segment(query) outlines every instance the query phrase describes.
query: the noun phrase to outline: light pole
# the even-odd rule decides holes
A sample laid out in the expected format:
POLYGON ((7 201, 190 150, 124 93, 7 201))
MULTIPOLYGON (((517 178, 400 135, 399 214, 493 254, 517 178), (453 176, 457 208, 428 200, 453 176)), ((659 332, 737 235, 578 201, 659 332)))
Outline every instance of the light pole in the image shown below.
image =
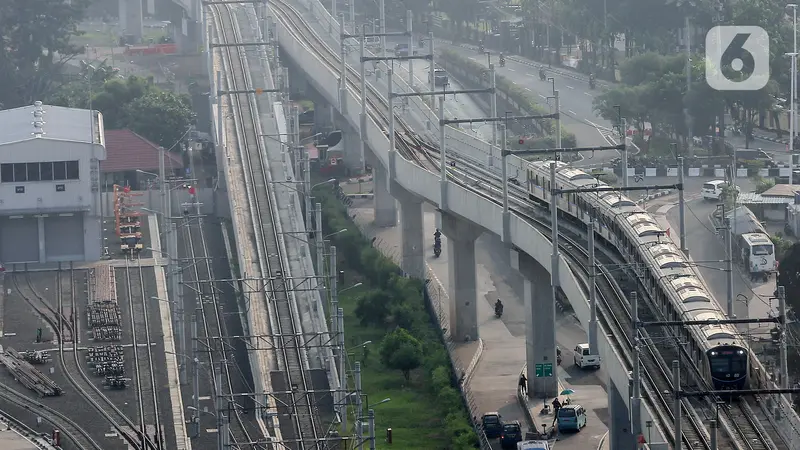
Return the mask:
POLYGON ((556 125, 557 129, 556 136, 556 148, 562 148, 562 134, 561 130, 560 107, 560 100, 559 91, 555 89, 555 78, 551 77, 547 79, 552 83, 553 96, 555 104, 556 120, 556 125))
POLYGON ((796 123, 795 99, 797 94, 797 8, 797 4, 788 4, 787 7, 792 9, 793 29, 793 50, 791 54, 791 76, 790 89, 791 93, 790 104, 790 136, 789 151, 790 155, 789 166, 789 184, 793 186, 794 154, 794 143, 797 130, 796 123))

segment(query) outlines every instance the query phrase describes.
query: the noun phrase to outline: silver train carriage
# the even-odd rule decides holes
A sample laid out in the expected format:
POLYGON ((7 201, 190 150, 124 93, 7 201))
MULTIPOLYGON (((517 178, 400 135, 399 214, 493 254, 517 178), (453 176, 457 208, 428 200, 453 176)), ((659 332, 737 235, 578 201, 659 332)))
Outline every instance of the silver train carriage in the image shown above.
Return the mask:
MULTIPOLYGON (((616 247, 628 264, 634 265, 643 284, 665 320, 722 320, 727 316, 705 287, 694 268, 653 217, 629 198, 616 191, 606 192, 561 194, 556 200, 560 211, 587 226, 593 210, 595 215, 595 232, 616 247)), ((686 349, 705 378, 715 389, 744 389, 748 384, 750 354, 746 343, 734 325, 684 326, 674 334, 689 343, 686 349)), ((550 161, 536 161, 528 163, 527 184, 529 199, 541 203, 549 203, 551 195, 550 161)), ((561 162, 556 162, 556 189, 567 189, 599 187, 609 186, 591 175, 561 162)))

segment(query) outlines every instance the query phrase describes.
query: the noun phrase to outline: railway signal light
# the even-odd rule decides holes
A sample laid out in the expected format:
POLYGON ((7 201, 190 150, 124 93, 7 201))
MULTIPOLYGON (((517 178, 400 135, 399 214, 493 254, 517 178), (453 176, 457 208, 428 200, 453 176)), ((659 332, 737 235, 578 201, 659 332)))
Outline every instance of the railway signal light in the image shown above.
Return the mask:
POLYGON ((519 146, 520 145, 524 145, 524 141, 525 143, 524 139, 520 138, 518 141, 519 146))
POLYGON ((196 193, 196 188, 193 186, 188 186, 188 190, 189 194, 194 196, 196 193))

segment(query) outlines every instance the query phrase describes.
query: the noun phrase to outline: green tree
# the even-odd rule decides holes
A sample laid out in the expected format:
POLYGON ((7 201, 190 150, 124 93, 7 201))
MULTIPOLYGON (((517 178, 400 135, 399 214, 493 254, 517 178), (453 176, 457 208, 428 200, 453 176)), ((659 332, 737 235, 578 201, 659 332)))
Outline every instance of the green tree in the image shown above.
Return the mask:
POLYGON ((51 91, 65 63, 83 50, 70 43, 70 37, 78 33, 77 24, 83 17, 89 2, 85 0, 60 1, 50 0, 0 0, 0 81, 0 108, 11 108, 33 103, 34 101, 44 99, 51 91))
POLYGON ((789 248, 788 248, 783 256, 779 261, 779 270, 778 274, 777 285, 784 286, 786 293, 787 305, 795 312, 800 311, 800 243, 795 243, 789 248))
POLYGON ((393 331, 385 336, 381 344, 380 354, 382 363, 389 368, 401 371, 406 381, 410 381, 410 372, 421 365, 423 357, 423 353, 422 344, 406 330, 398 327, 393 331))
POLYGON ((123 108, 128 128, 167 149, 176 148, 175 144, 183 140, 189 127, 194 123, 195 116, 187 96, 168 91, 151 91, 129 103, 123 108))
POLYGON ((385 326, 386 317, 389 313, 389 309, 391 298, 387 292, 382 290, 374 289, 363 294, 358 298, 355 313, 363 325, 369 325, 379 327, 385 326))

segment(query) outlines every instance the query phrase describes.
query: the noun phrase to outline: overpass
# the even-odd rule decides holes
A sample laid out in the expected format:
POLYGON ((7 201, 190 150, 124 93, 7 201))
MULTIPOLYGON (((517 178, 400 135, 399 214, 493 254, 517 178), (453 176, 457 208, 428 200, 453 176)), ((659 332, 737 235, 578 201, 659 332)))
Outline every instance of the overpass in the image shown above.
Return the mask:
MULTIPOLYGON (((356 107, 361 99, 352 66, 343 80, 340 72, 338 32, 339 26, 317 0, 310 0, 295 7, 281 2, 269 5, 278 19, 274 33, 285 53, 305 73, 317 91, 336 107, 351 128, 359 131, 364 144, 370 148, 374 158, 376 221, 387 226, 395 226, 397 215, 395 199, 401 204, 403 239, 403 269, 411 276, 425 276, 422 243, 421 204, 426 202, 436 205, 441 212, 443 230, 448 237, 450 257, 459 263, 451 267, 450 297, 456 299, 451 314, 451 334, 456 339, 465 340, 477 338, 474 241, 484 230, 497 234, 512 248, 519 267, 534 288, 527 290, 532 311, 528 329, 528 366, 555 361, 554 306, 549 293, 550 280, 551 242, 546 235, 542 212, 528 202, 524 190, 508 185, 509 212, 503 210, 503 181, 497 175, 498 163, 488 144, 456 130, 447 129, 446 158, 457 162, 457 167, 441 166, 437 151, 424 151, 407 124, 398 119, 399 130, 389 130, 387 103, 382 94, 386 89, 370 86, 367 115, 362 116, 356 107), (310 13, 317 19, 313 28, 302 16, 310 13), (397 141, 394 149, 390 144, 390 135, 397 141)), ((632 434, 624 432, 631 404, 628 394, 629 372, 633 360, 631 344, 625 341, 625 329, 603 327, 598 346, 610 379, 609 387, 610 407, 617 426, 613 425, 612 448, 631 448, 632 434)), ((583 324, 589 322, 586 270, 577 259, 566 252, 559 259, 552 283, 560 287, 583 324)), ((671 433, 662 424, 669 424, 669 412, 659 404, 646 402, 639 412, 638 425, 652 422, 662 438, 671 433)), ((409 98, 415 109, 409 116, 423 126, 438 123, 435 115, 421 99, 409 98)), ((530 390, 536 395, 555 397, 557 386, 553 378, 536 378, 530 390)), ((522 160, 511 156, 508 162, 523 186, 527 180, 522 160)), ((651 399, 662 395, 657 383, 645 384, 645 392, 651 399)), ((410 92, 411 88, 395 75, 396 92, 410 92)))

